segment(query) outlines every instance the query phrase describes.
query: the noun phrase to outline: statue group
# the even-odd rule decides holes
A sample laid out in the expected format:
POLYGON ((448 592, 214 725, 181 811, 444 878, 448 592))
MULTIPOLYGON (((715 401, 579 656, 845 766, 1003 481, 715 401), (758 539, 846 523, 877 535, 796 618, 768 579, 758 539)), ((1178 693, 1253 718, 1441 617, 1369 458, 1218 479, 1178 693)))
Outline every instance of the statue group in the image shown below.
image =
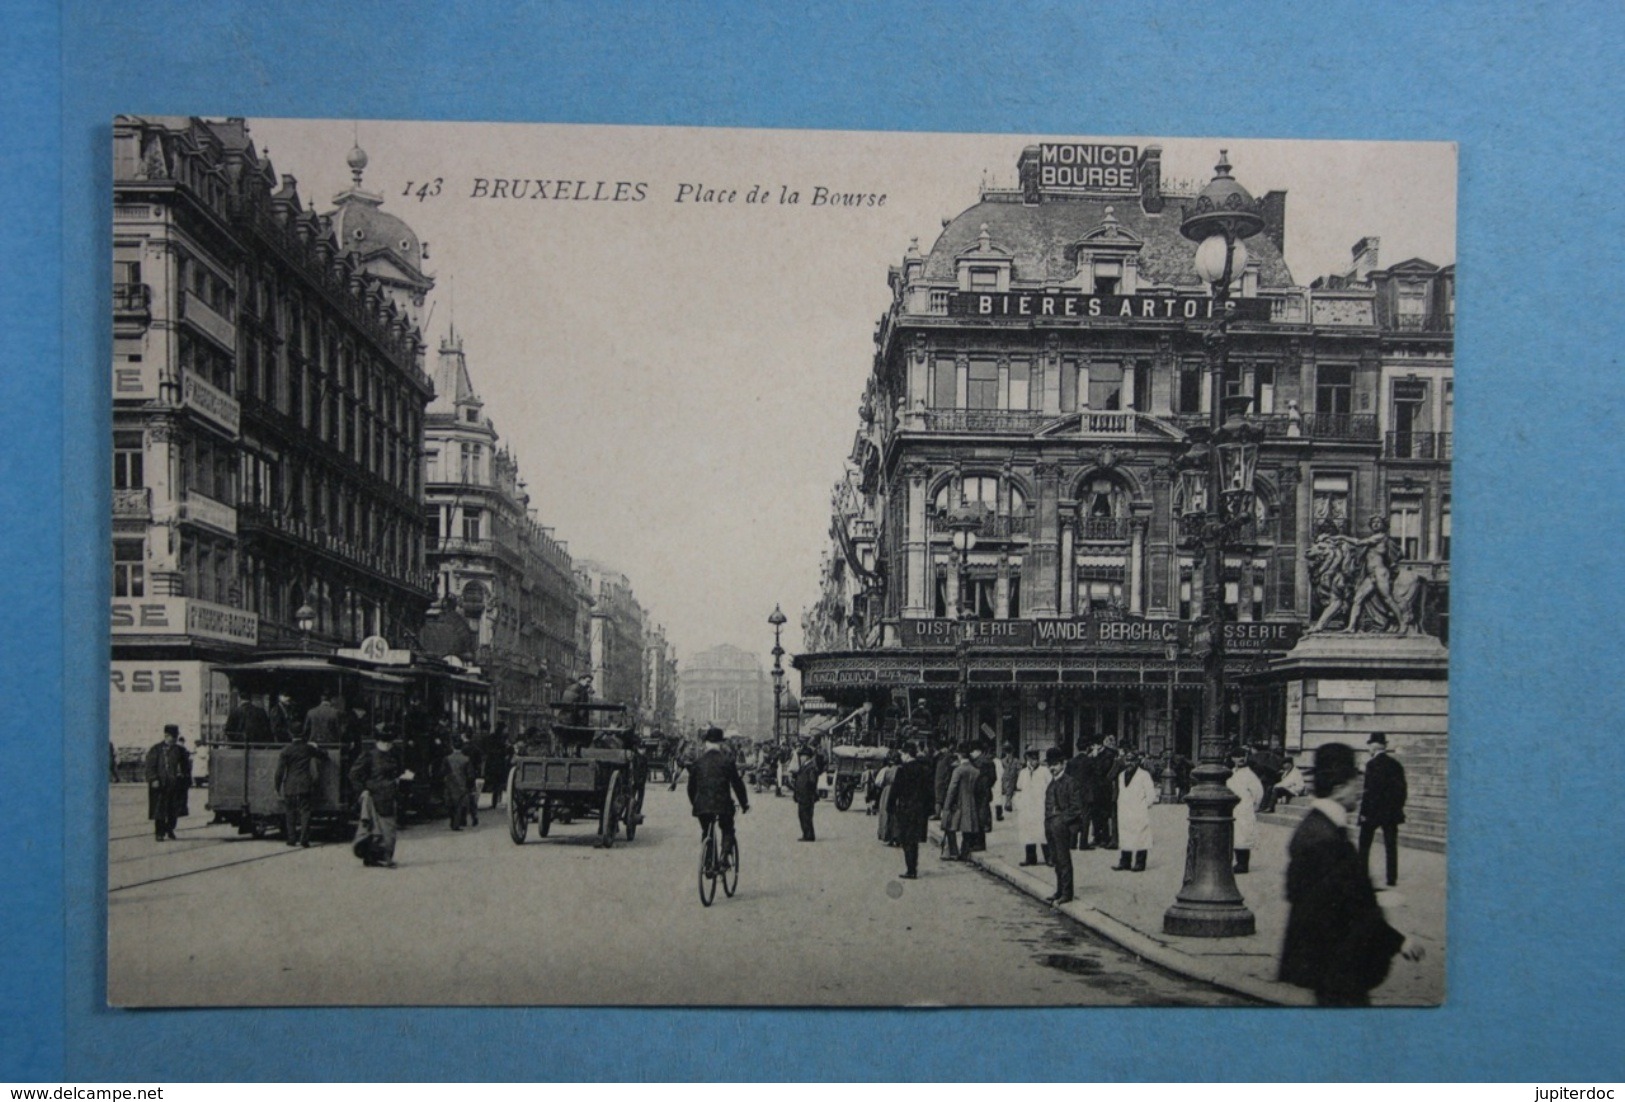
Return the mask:
POLYGON ((1382 517, 1371 517, 1368 535, 1359 539, 1331 532, 1321 534, 1305 554, 1311 571, 1316 601, 1322 610, 1309 632, 1333 631, 1342 618, 1341 632, 1350 633, 1396 633, 1404 637, 1422 632, 1417 620, 1424 580, 1412 570, 1400 570, 1401 548, 1389 533, 1382 517))

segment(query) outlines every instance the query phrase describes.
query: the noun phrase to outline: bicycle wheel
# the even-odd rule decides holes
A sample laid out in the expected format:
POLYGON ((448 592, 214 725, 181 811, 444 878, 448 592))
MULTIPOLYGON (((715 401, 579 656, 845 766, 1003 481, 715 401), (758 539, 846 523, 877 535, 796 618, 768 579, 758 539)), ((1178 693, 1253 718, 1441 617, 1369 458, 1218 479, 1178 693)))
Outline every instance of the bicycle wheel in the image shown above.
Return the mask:
POLYGON ((698 887, 701 903, 708 908, 714 900, 717 880, 715 830, 713 829, 706 837, 702 844, 701 856, 698 877, 698 887))
POLYGON ((729 898, 733 897, 737 889, 740 864, 740 852, 736 836, 726 842, 726 851, 722 869, 722 880, 724 891, 729 898))

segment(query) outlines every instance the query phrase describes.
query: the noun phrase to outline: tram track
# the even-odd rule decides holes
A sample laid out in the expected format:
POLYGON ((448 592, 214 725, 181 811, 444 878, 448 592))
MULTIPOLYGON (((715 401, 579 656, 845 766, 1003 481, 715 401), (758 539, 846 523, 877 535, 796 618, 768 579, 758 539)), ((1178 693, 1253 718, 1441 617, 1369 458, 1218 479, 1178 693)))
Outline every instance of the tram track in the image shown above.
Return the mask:
MULTIPOLYGON (((279 847, 276 851, 259 853, 236 860, 206 865, 202 867, 182 870, 128 883, 113 885, 108 888, 109 895, 138 888, 277 858, 293 856, 310 851, 300 848, 279 847)), ((201 849, 215 847, 195 847, 185 853, 197 852, 201 849)), ((221 840, 220 845, 227 840, 221 840)))

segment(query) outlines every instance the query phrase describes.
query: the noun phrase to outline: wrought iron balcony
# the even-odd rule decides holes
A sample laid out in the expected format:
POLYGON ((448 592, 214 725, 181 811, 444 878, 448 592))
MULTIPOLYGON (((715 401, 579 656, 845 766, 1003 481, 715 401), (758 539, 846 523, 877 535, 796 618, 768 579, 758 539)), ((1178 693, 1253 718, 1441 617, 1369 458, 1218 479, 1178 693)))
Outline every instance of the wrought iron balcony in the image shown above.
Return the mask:
MULTIPOLYGON (((980 539, 1007 539, 1018 536, 1027 536, 1031 534, 1032 518, 1030 514, 1005 515, 987 511, 979 515, 976 526, 970 530, 980 539)), ((930 518, 930 533, 935 536, 949 536, 953 531, 945 514, 932 514, 930 518)))
POLYGON ((1435 316, 1431 314, 1395 314, 1390 318, 1391 326, 1394 330, 1405 332, 1440 333, 1447 334, 1453 331, 1453 315, 1435 316))
POLYGON ((1130 522, 1129 518, 1109 517, 1091 517, 1081 517, 1078 521, 1078 538, 1082 540, 1101 541, 1127 541, 1130 537, 1130 522))
POLYGON ((1429 432, 1390 432, 1386 434, 1384 454, 1386 458, 1418 460, 1450 460, 1452 456, 1452 434, 1429 432))
POLYGON ((113 309, 115 320, 138 320, 144 323, 150 321, 152 294, 150 286, 143 283, 115 283, 113 287, 113 309))
POLYGON ((1358 442, 1376 442, 1380 439, 1376 414, 1344 414, 1315 412, 1303 415, 1303 435, 1318 439, 1358 442))

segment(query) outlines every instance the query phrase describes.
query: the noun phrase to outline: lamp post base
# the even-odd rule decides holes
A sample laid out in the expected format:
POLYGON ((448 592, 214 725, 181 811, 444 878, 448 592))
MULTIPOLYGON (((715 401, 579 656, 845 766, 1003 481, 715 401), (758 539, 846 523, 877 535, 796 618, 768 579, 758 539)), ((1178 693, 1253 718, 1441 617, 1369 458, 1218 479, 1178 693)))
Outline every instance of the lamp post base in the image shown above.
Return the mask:
POLYGON ((1196 782, 1185 800, 1190 809, 1186 865, 1182 890, 1164 916, 1163 932, 1177 936, 1219 938, 1248 936, 1256 933, 1256 921, 1236 885, 1233 869, 1234 808, 1239 798, 1223 784, 1229 773, 1222 765, 1210 764, 1198 768, 1192 778, 1196 782))

